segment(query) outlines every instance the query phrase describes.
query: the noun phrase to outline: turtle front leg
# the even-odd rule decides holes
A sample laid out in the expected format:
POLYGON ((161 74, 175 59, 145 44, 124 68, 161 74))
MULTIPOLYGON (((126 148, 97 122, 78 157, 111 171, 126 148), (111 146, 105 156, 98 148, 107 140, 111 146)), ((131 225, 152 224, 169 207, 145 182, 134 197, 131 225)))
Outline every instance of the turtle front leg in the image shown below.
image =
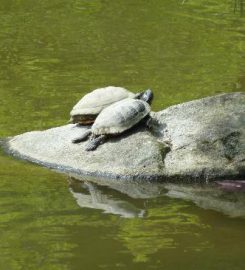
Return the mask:
POLYGON ((88 143, 85 148, 86 151, 91 151, 95 150, 98 146, 104 142, 106 138, 106 135, 100 135, 100 136, 92 138, 88 143))
POLYGON ((72 140, 72 143, 79 143, 86 140, 92 132, 91 133, 91 129, 86 130, 83 134, 81 134, 83 135, 72 140))
POLYGON ((153 119, 149 114, 145 119, 145 124, 147 128, 151 129, 152 127, 153 119))

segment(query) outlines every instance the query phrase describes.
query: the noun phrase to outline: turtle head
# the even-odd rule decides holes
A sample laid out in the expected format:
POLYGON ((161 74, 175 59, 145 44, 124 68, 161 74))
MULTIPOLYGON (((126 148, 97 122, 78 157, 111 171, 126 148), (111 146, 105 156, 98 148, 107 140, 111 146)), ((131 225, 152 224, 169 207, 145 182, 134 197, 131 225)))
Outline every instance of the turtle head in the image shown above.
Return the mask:
POLYGON ((139 99, 144 101, 150 104, 151 104, 153 98, 153 94, 152 90, 149 89, 141 93, 141 97, 140 95, 139 99))
POLYGON ((134 98, 137 99, 139 99, 144 101, 150 104, 151 104, 153 98, 153 94, 152 90, 149 89, 143 92, 137 93, 134 98))

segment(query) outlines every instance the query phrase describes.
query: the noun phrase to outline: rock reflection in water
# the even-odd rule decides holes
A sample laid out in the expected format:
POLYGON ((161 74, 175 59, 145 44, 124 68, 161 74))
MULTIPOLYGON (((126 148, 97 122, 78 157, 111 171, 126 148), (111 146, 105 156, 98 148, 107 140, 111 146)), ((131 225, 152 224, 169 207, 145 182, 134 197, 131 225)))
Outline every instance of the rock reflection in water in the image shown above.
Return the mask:
POLYGON ((231 217, 245 217, 245 193, 243 192, 222 189, 221 187, 214 185, 177 185, 169 184, 165 186, 168 190, 166 195, 173 198, 178 198, 186 200, 191 201, 200 207, 205 209, 209 209, 221 212, 231 217))
MULTIPOLYGON (((148 211, 147 206, 152 198, 169 197, 177 199, 181 199, 192 202, 201 208, 213 210, 220 212, 231 217, 245 217, 245 193, 221 189, 219 185, 213 183, 211 184, 185 184, 137 182, 138 181, 117 181, 102 179, 98 180, 94 179, 90 179, 85 181, 81 179, 70 178, 70 191, 80 207, 85 207, 89 208, 100 209, 107 213, 115 214, 126 218, 145 217, 148 211)), ((161 199, 156 202, 161 204, 161 199)))
POLYGON ((103 210, 105 213, 109 213, 119 215, 122 217, 127 218, 143 217, 145 214, 145 210, 137 208, 136 206, 131 203, 106 193, 106 189, 101 186, 95 184, 95 183, 87 181, 77 181, 73 179, 69 180, 70 185, 69 189, 71 193, 76 200, 78 205, 83 208, 90 208, 103 210))

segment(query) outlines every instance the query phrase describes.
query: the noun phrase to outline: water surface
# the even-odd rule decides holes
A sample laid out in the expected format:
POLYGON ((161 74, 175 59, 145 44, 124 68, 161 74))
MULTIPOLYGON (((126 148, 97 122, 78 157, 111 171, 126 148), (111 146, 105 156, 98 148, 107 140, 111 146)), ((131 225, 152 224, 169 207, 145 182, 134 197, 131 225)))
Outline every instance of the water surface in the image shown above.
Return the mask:
MULTIPOLYGON (((117 1, 99 0, 69 0, 36 1, 30 0, 0 0, 0 137, 11 136, 31 130, 40 130, 64 124, 69 118, 69 111, 82 95, 97 87, 110 85, 123 86, 135 92, 151 87, 155 94, 153 110, 159 110, 173 104, 220 93, 245 90, 245 19, 243 15, 241 1, 163 0, 148 1, 144 0, 117 1)), ((209 207, 201 200, 196 201, 169 196, 164 191, 147 197, 118 191, 110 187, 90 186, 86 183, 71 184, 67 176, 7 156, 1 152, 0 159, 0 270, 35 269, 165 269, 244 269, 245 234, 244 230, 245 222, 243 212, 244 198, 242 194, 235 196, 237 204, 228 204, 235 209, 229 212, 216 207, 209 207), (240 209, 240 215, 231 215, 240 209)), ((235 200, 231 195, 223 194, 221 199, 231 197, 230 201, 235 200)))

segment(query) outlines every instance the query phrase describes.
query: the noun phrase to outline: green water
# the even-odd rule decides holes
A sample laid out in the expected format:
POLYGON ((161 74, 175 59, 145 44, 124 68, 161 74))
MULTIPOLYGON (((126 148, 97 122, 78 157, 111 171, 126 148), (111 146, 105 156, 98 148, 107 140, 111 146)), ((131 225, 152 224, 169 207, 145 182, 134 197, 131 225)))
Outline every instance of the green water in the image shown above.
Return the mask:
MULTIPOLYGON (((122 86, 136 92, 149 87, 155 92, 153 110, 159 110, 170 105, 193 99, 225 92, 245 91, 245 23, 242 1, 194 0, 114 0, 68 0, 37 1, 31 0, 0 0, 0 137, 10 136, 32 130, 40 130, 66 123, 71 107, 86 93, 95 88, 110 85, 122 86)), ((200 207, 191 201, 165 196, 133 197, 105 187, 91 200, 87 184, 70 183, 67 176, 10 157, 1 152, 0 161, 0 270, 41 269, 45 270, 62 269, 194 269, 241 270, 245 268, 245 240, 244 195, 240 194, 237 206, 243 213, 231 218, 231 212, 226 212, 226 203, 220 212, 218 207, 200 207), (85 207, 81 207, 86 200, 90 200, 85 207)))

